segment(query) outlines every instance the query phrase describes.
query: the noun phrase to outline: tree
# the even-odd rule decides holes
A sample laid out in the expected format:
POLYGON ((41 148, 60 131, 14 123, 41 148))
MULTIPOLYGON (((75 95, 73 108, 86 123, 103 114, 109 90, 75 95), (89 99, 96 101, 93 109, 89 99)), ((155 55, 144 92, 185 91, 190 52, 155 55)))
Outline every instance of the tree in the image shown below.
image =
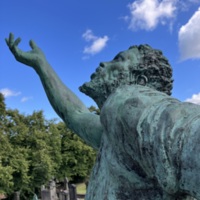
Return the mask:
POLYGON ((59 123, 57 126, 60 132, 61 138, 61 142, 62 146, 61 147, 62 163, 59 170, 61 177, 66 177, 66 176, 73 182, 77 182, 75 181, 87 179, 90 173, 92 167, 94 163, 96 156, 96 151, 95 151, 81 140, 81 139, 70 130, 69 130, 63 122, 59 123))
MULTIPOLYGON (((41 187, 41 185, 46 184, 51 178, 55 176, 56 172, 56 165, 60 166, 59 165, 58 159, 55 159, 52 154, 53 148, 49 138, 56 133, 50 135, 49 128, 51 123, 45 120, 44 116, 42 111, 35 112, 31 115, 26 116, 20 113, 16 110, 7 110, 6 123, 7 128, 6 133, 9 138, 11 144, 15 150, 9 164, 14 170, 13 175, 14 187, 14 191, 20 191, 22 198, 26 199, 27 197, 31 195, 41 187)), ((54 143, 60 143, 55 141, 56 137, 54 137, 54 143)), ((57 137, 58 141, 61 138, 57 137)))
POLYGON ((6 110, 5 102, 3 101, 5 101, 4 97, 2 93, 0 93, 0 115, 2 116, 3 115, 4 117, 6 110))
POLYGON ((12 191, 13 185, 13 178, 12 174, 14 170, 13 169, 12 167, 8 165, 11 154, 12 150, 13 151, 12 147, 9 142, 9 140, 6 134, 4 134, 5 132, 5 124, 6 108, 4 96, 0 93, 0 145, 1 143, 0 148, 0 193, 9 193, 12 191))
POLYGON ((1 142, 0 149, 0 194, 3 193, 8 194, 12 192, 13 186, 14 185, 13 178, 12 174, 13 176, 14 169, 9 165, 9 161, 12 153, 13 151, 12 146, 11 146, 7 137, 3 132, 1 128, 0 130, 0 144, 1 142))
POLYGON ((88 178, 96 156, 96 152, 92 148, 88 146, 77 136, 65 126, 63 122, 56 123, 56 120, 46 120, 42 111, 36 111, 29 115, 21 114, 16 108, 15 110, 7 109, 5 104, 3 95, 0 94, 0 123, 1 127, 0 132, 0 193, 5 193, 10 197, 11 194, 16 191, 20 191, 20 196, 22 200, 32 198, 34 192, 38 193, 41 187, 41 185, 46 184, 53 178, 62 180, 67 177, 74 182, 81 179, 83 180, 88 178))
POLYGON ((6 106, 4 101, 5 101, 3 94, 0 93, 0 127, 1 131, 3 128, 3 124, 6 112, 6 106))

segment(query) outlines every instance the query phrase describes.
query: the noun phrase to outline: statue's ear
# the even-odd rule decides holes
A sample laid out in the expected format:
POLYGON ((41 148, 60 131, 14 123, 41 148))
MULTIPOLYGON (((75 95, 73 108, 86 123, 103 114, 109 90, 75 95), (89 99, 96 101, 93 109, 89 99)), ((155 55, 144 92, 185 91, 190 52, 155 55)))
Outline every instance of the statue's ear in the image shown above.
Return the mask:
POLYGON ((144 86, 148 83, 148 78, 144 75, 141 75, 137 76, 136 80, 136 84, 144 86))

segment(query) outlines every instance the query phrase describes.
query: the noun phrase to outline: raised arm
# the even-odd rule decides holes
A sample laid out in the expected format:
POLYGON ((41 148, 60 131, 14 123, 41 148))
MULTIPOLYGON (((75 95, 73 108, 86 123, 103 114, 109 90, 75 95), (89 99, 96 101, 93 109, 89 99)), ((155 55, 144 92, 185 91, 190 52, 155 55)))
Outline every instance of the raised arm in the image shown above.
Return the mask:
POLYGON ((25 52, 19 49, 18 46, 21 40, 20 38, 14 40, 14 35, 10 34, 8 39, 6 39, 6 43, 17 61, 18 61, 33 68, 36 71, 40 78, 45 91, 50 102, 56 113, 60 116, 70 129, 71 129, 77 134, 86 142, 94 148, 98 149, 101 140, 102 128, 99 116, 91 113, 89 111, 80 100, 69 88, 64 85, 52 68, 47 61, 44 54, 38 46, 31 40, 30 45, 32 49, 31 51, 25 52))

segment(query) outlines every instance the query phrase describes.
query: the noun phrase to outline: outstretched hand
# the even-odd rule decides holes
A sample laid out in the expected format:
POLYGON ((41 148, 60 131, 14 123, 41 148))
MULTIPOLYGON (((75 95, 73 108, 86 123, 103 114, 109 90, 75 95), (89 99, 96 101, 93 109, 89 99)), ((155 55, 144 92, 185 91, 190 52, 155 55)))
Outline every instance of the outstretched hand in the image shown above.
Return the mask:
POLYGON ((29 66, 34 67, 34 68, 39 66, 42 62, 46 61, 45 56, 41 50, 31 39, 29 43, 32 50, 27 52, 25 52, 18 48, 18 44, 20 43, 21 39, 21 38, 14 39, 14 35, 11 33, 10 33, 8 38, 5 39, 8 46, 10 50, 16 59, 18 61, 29 66))

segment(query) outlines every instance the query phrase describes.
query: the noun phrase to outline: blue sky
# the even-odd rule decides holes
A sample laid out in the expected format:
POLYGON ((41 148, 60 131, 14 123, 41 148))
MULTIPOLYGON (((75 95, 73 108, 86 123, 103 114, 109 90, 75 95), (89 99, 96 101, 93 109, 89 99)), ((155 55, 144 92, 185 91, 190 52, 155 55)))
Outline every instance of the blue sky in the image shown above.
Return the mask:
POLYGON ((15 36, 23 38, 19 46, 22 50, 29 50, 29 40, 33 39, 44 52, 48 61, 52 66, 66 85, 74 91, 88 107, 95 104, 90 98, 79 92, 78 87, 85 82, 90 80, 90 76, 98 66, 100 61, 110 61, 120 51, 127 50, 131 45, 148 44, 154 48, 162 50, 164 54, 168 59, 173 68, 174 87, 172 96, 182 101, 189 101, 200 104, 200 4, 200 0, 134 0, 84 0, 50 0, 19 0, 15 1, 7 0, 0 0, 0 64, 1 68, 0 77, 0 91, 5 95, 7 108, 17 109, 22 113, 29 114, 36 110, 44 110, 44 113, 47 118, 57 118, 56 114, 50 106, 39 79, 36 73, 30 68, 16 61, 8 49, 4 40, 11 31, 15 36))

